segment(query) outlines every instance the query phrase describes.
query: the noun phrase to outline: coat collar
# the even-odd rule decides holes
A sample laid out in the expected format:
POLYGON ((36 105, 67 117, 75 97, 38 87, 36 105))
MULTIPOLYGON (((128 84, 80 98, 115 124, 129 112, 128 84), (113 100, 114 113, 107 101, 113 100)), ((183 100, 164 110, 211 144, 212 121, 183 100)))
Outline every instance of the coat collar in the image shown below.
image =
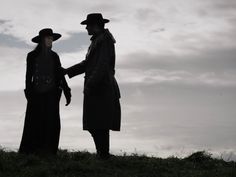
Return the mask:
POLYGON ((101 41, 106 37, 110 38, 113 42, 114 43, 116 43, 116 40, 115 39, 108 29, 104 29, 100 34, 94 35, 89 39, 93 42, 97 42, 96 43, 101 41))

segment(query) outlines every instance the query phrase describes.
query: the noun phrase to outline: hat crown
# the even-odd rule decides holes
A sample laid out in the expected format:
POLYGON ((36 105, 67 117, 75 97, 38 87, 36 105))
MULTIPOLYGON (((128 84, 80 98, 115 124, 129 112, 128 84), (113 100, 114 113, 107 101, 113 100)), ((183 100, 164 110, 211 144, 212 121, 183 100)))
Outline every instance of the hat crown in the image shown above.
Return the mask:
POLYGON ((92 14, 88 14, 87 16, 87 20, 90 21, 102 21, 103 19, 103 18, 102 14, 98 13, 94 13, 92 14))
POLYGON ((50 28, 45 28, 39 31, 39 36, 52 36, 53 34, 53 30, 50 28))
POLYGON ((90 13, 92 14, 88 14, 86 20, 82 21, 81 24, 95 24, 104 23, 108 23, 109 21, 108 19, 104 19, 101 13, 90 13))

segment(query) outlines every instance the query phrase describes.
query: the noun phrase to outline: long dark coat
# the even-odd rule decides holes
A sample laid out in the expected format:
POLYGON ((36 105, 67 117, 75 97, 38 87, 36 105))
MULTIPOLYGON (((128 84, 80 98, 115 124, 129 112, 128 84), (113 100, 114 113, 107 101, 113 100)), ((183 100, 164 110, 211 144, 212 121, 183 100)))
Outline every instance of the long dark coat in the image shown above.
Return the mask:
POLYGON ((54 66, 54 71, 56 86, 57 87, 45 93, 37 93, 34 89, 33 85, 34 79, 34 75, 36 68, 36 64, 35 60, 38 55, 36 51, 29 52, 27 56, 26 81, 26 87, 25 91, 27 99, 27 105, 25 118, 24 127, 22 138, 19 150, 20 153, 35 153, 37 154, 42 153, 46 153, 55 154, 57 151, 59 142, 60 130, 60 126, 59 103, 62 91, 63 90, 65 94, 70 94, 70 89, 68 86, 64 77, 62 77, 61 70, 61 65, 59 57, 55 52, 51 51, 50 53, 53 60, 54 66))
POLYGON ((85 73, 84 90, 83 117, 83 130, 106 129, 118 131, 120 130, 121 114, 120 103, 119 101, 120 97, 120 93, 118 85, 115 78, 115 48, 114 46, 115 40, 110 32, 106 29, 103 33, 100 34, 91 38, 91 44, 86 55, 86 59, 79 63, 67 69, 67 73, 70 78, 75 76, 79 74, 85 73))

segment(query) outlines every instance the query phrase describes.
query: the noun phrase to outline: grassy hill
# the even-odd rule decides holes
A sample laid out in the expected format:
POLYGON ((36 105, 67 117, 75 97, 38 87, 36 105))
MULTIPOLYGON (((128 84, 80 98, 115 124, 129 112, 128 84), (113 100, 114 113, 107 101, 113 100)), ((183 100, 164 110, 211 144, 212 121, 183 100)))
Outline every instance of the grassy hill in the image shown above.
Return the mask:
POLYGON ((160 158, 148 157, 141 155, 134 154, 130 156, 125 155, 121 156, 114 156, 107 160, 98 160, 95 155, 87 152, 68 152, 65 150, 60 150, 57 156, 51 157, 42 157, 31 155, 28 156, 19 154, 15 152, 7 152, 3 150, 0 150, 0 177, 236 177, 236 162, 226 162, 222 160, 213 158, 205 152, 197 152, 183 159, 172 157, 164 159, 160 158))

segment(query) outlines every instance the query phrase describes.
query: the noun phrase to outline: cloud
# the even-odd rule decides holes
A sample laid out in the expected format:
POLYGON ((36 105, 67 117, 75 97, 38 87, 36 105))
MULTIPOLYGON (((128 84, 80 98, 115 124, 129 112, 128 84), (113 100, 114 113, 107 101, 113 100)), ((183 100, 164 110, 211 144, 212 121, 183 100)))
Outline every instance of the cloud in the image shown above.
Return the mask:
POLYGON ((158 11, 157 11, 153 8, 139 8, 141 9, 137 9, 135 15, 134 13, 134 18, 138 20, 139 20, 140 23, 149 23, 152 19, 157 18, 158 18, 159 14, 158 11))
MULTIPOLYGON (((213 87, 209 85, 184 85, 180 83, 171 83, 166 82, 149 85, 142 83, 121 83, 120 85, 121 91, 122 115, 122 128, 124 135, 132 140, 143 141, 148 144, 149 150, 148 152, 154 152, 172 154, 184 149, 185 153, 190 151, 211 149, 219 152, 223 149, 227 149, 235 146, 234 139, 235 110, 234 112, 235 98, 234 93, 235 87, 213 87), (163 145, 162 149, 154 150, 150 146, 163 145), (166 146, 173 147, 169 150, 165 149, 166 146), (217 139, 211 138, 213 137, 217 137, 217 139)), ((142 146, 138 145, 137 149, 142 149, 142 146)), ((184 155, 183 151, 180 155, 184 155)), ((137 142, 133 144, 139 144, 137 142)))
POLYGON ((227 36, 231 29, 234 29, 234 34, 235 32, 235 23, 236 25, 234 18, 235 20, 236 13, 235 15, 236 4, 234 0, 228 0, 224 1, 216 0, 205 0, 207 1, 203 1, 201 7, 196 11, 199 17, 202 17, 203 20, 204 18, 206 22, 209 22, 205 25, 210 26, 209 24, 213 24, 218 26, 214 31, 220 31, 224 32, 224 35, 220 35, 217 37, 222 37, 227 36))
MULTIPOLYGON (((235 146, 234 140, 235 130, 235 111, 234 107, 236 98, 231 95, 235 93, 235 88, 223 88, 187 86, 172 84, 153 84, 152 86, 138 83, 130 83, 128 84, 120 84, 122 96, 121 101, 122 105, 122 131, 117 134, 112 134, 114 148, 125 150, 130 151, 135 148, 139 151, 150 153, 161 156, 165 153, 172 155, 183 149, 188 152, 194 150, 205 148, 215 150, 219 152, 235 146), (120 144, 117 142, 124 142, 126 145, 120 144), (158 145, 158 149, 154 148, 158 145), (127 141, 131 142, 127 144, 127 141)), ((1 112, 1 121, 11 133, 7 138, 1 133, 1 144, 15 147, 19 144, 20 138, 23 128, 24 115, 26 103, 22 90, 15 92, 0 92, 0 104, 5 112, 1 112)), ((82 92, 80 87, 72 87, 72 102, 70 107, 64 107, 65 102, 64 97, 61 101, 62 133, 62 137, 61 146, 72 147, 76 148, 81 147, 79 142, 70 141, 76 136, 83 140, 84 136, 81 129, 82 103, 82 92)), ((93 145, 87 145, 85 142, 84 148, 93 147, 93 145)))
MULTIPOLYGON (((95 12, 104 12, 104 13, 109 15, 110 14, 119 13, 119 10, 122 10, 122 8, 124 5, 123 3, 117 0, 107 1, 101 0, 99 1, 93 2, 91 5, 90 10, 89 8, 90 12, 90 13, 95 12)), ((105 16, 105 18, 109 18, 107 17, 105 16)))
POLYGON ((19 48, 26 48, 31 47, 23 41, 22 41, 19 39, 13 36, 6 34, 1 34, 0 32, 0 46, 12 47, 19 48))
POLYGON ((0 25, 2 25, 8 22, 8 20, 0 19, 0 25))
POLYGON ((15 90, 22 89, 24 84, 25 71, 26 61, 26 57, 28 52, 27 49, 23 48, 9 47, 4 46, 0 46, 1 59, 0 62, 0 73, 2 73, 0 77, 1 79, 1 86, 0 90, 2 91, 3 90, 7 91, 8 90, 15 90))
POLYGON ((236 6, 236 2, 233 0, 229 0, 223 1, 218 0, 214 1, 211 2, 214 2, 213 5, 214 6, 216 10, 227 12, 229 13, 230 10, 230 13, 235 13, 236 6))
POLYGON ((3 19, 10 19, 9 25, 12 25, 8 32, 12 35, 23 40, 27 41, 37 34, 39 30, 45 27, 51 27, 64 35, 68 35, 71 33, 76 33, 84 30, 84 26, 80 25, 80 22, 85 19, 87 14, 93 12, 99 12, 103 13, 104 17, 109 18, 117 18, 113 15, 115 11, 118 12, 121 5, 119 5, 118 1, 97 1, 93 2, 85 1, 78 1, 68 0, 66 4, 62 0, 53 1, 49 1, 43 0, 39 2, 27 0, 25 0, 20 3, 13 2, 12 0, 4 2, 4 9, 2 5, 0 13, 3 19), (11 3, 18 4, 13 7, 11 3), (7 9, 15 9, 9 12, 7 9))
MULTIPOLYGON (((7 19, 14 16, 15 18, 8 24, 12 26, 8 31, 9 34, 29 43, 31 38, 36 35, 41 28, 46 27, 51 27, 66 37, 84 30, 84 27, 79 23, 86 18, 87 13, 94 12, 102 12, 105 18, 111 18, 111 23, 107 24, 117 39, 119 48, 116 50, 121 53, 132 52, 148 47, 151 52, 162 51, 166 53, 170 51, 181 52, 189 52, 195 47, 210 47, 211 43, 216 43, 215 38, 221 45, 223 39, 220 39, 225 35, 210 35, 215 31, 225 33, 224 29, 221 24, 224 22, 224 19, 219 19, 213 16, 206 18, 200 18, 196 12, 199 9, 210 11, 214 8, 214 1, 209 1, 210 6, 205 8, 205 3, 193 1, 184 1, 180 0, 176 2, 171 1, 137 1, 119 2, 115 0, 107 2, 100 0, 92 3, 87 1, 83 2, 69 0, 66 4, 62 1, 42 1, 38 2, 25 0, 19 4, 15 10, 10 12, 6 12, 6 8, 12 8, 10 1, 5 3, 5 9, 1 9, 0 15, 7 19), (41 13, 41 9, 44 9, 44 14, 41 13), (178 34, 188 34, 183 36, 178 34), (23 9, 24 13, 20 13, 23 9), (156 19, 155 23, 152 19, 156 19), (188 24, 187 27, 183 25, 188 24)), ((229 43, 229 40, 225 40, 223 43, 229 43)))
POLYGON ((236 53, 234 48, 216 48, 211 50, 209 49, 199 50, 196 54, 182 55, 176 55, 170 54, 168 55, 152 54, 145 51, 129 54, 128 54, 122 58, 117 57, 117 75, 119 80, 123 83, 137 83, 151 85, 155 83, 166 83, 194 85, 206 85, 222 87, 232 87, 236 86, 236 73, 234 68, 236 67, 235 59, 236 53))
POLYGON ((179 85, 179 84, 188 85, 193 85, 198 86, 207 85, 215 87, 235 87, 236 85, 236 73, 228 73, 226 72, 222 74, 212 72, 200 73, 192 73, 179 70, 179 71, 157 70, 159 69, 153 70, 149 70, 145 71, 141 70, 122 70, 122 68, 119 72, 118 78, 121 83, 137 83, 151 86, 154 84, 169 83, 179 85))
POLYGON ((66 40, 61 39, 56 43, 55 43, 54 47, 56 51, 63 53, 71 53, 79 51, 84 49, 85 46, 87 49, 90 43, 88 34, 84 32, 79 32, 81 33, 69 33, 69 38, 65 39, 66 40))
POLYGON ((146 71, 147 70, 151 70, 156 69, 173 71, 177 70, 189 72, 193 73, 210 72, 222 73, 228 71, 233 71, 236 66, 235 60, 236 50, 233 48, 220 48, 216 47, 215 49, 200 49, 193 54, 180 55, 176 55, 171 53, 164 55, 158 53, 154 54, 147 51, 137 51, 136 53, 132 53, 117 57, 117 67, 121 69, 138 69, 146 71))

